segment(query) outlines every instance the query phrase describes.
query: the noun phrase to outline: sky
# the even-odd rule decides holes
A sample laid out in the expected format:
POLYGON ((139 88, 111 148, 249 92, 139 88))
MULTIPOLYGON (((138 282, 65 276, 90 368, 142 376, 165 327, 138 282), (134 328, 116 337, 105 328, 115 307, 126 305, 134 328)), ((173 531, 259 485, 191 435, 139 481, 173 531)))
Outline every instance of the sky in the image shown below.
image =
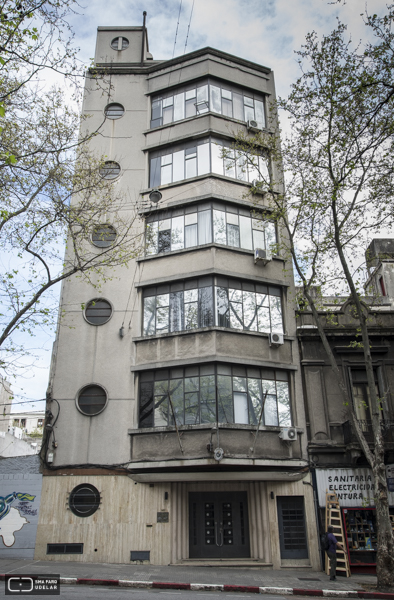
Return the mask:
MULTIPOLYGON (((75 44, 80 48, 78 56, 83 65, 88 66, 94 54, 97 27, 125 25, 140 26, 143 20, 143 11, 147 11, 147 23, 149 48, 155 60, 169 59, 186 53, 209 46, 269 67, 274 71, 277 96, 287 96, 292 84, 300 73, 295 52, 300 49, 308 32, 316 31, 319 36, 328 34, 336 27, 338 19, 347 25, 349 36, 355 44, 366 41, 368 32, 360 13, 384 14, 387 2, 383 0, 343 0, 339 3, 328 0, 115 0, 81 0, 76 14, 69 20, 75 35, 75 44)), ((28 340, 29 345, 34 345, 39 358, 35 365, 28 368, 24 378, 18 377, 12 384, 13 392, 26 398, 15 398, 16 403, 30 398, 36 400, 29 404, 16 404, 12 411, 44 409, 46 403, 37 401, 44 398, 47 385, 51 352, 54 336, 53 331, 40 331, 35 341, 28 340)), ((28 358, 26 365, 32 363, 28 358)))

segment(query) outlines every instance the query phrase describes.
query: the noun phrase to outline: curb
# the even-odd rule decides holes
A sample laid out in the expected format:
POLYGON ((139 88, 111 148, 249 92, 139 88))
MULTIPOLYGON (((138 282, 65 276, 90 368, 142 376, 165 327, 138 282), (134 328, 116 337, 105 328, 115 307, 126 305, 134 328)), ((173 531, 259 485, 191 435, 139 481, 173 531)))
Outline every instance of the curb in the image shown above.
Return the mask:
MULTIPOLYGON (((96 579, 69 577, 60 577, 60 583, 66 585, 83 585, 111 587, 119 586, 118 587, 184 590, 199 591, 219 591, 264 594, 283 595, 342 598, 360 598, 366 600, 394 600, 394 593, 369 592, 361 590, 348 590, 288 588, 217 584, 189 583, 163 582, 139 581, 107 579, 96 579)), ((0 574, 0 580, 4 580, 6 575, 0 574)))

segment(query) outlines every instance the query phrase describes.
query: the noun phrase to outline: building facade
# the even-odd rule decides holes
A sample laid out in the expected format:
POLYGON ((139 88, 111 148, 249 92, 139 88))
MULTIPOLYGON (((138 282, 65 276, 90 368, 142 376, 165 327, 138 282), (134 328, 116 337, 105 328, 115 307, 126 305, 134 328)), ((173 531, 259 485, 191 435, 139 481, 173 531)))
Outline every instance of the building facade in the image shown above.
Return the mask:
MULTIPOLYGON (((319 503, 320 530, 324 531, 326 499, 326 491, 336 493, 342 510, 342 520, 351 568, 353 572, 375 572, 377 539, 374 478, 349 419, 348 408, 319 336, 310 310, 299 310, 297 334, 299 339, 307 420, 308 450, 314 483, 319 503)), ((372 241, 366 253, 369 276, 364 304, 369 314, 368 325, 377 392, 381 399, 383 430, 385 446, 385 460, 392 518, 394 527, 394 402, 392 393, 394 382, 394 287, 393 283, 394 249, 394 240, 378 239, 372 241)), ((319 315, 324 324, 327 337, 346 385, 355 413, 367 442, 373 448, 373 435, 368 388, 364 360, 363 349, 356 346, 358 322, 353 315, 353 307, 349 298, 325 297, 317 300, 320 307, 319 315)))
MULTIPOLYGON (((44 454, 43 498, 38 528, 35 558, 109 562, 150 561, 151 565, 192 561, 228 561, 278 568, 292 564, 320 568, 314 499, 308 466, 306 429, 294 309, 294 286, 291 268, 279 255, 271 256, 270 247, 284 235, 267 220, 270 210, 269 194, 250 195, 249 190, 260 171, 230 157, 236 131, 274 130, 269 111, 276 92, 271 69, 208 47, 171 60, 155 61, 149 52, 145 27, 98 27, 95 68, 87 75, 84 108, 93 131, 105 122, 92 145, 98 154, 107 156, 103 171, 127 195, 130 211, 139 210, 135 228, 145 240, 140 255, 126 267, 115 268, 98 293, 94 287, 72 278, 64 283, 61 298, 62 322, 55 341, 47 405, 54 418, 44 454), (105 80, 110 82, 104 95, 105 80)), ((101 253, 116 238, 116 222, 98 223, 89 240, 101 253)), ((267 172, 275 181, 280 178, 270 165, 267 172)))

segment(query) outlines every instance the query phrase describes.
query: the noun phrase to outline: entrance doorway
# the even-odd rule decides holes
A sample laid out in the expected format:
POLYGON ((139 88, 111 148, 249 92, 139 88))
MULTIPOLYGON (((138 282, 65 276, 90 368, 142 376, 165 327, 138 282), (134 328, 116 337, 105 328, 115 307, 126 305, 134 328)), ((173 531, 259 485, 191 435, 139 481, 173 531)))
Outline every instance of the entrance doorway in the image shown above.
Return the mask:
POLYGON ((278 496, 277 499, 279 530, 281 557, 283 559, 301 559, 308 558, 307 536, 306 535, 304 505, 304 496, 278 496))
POLYGON ((189 558, 246 558, 250 556, 247 492, 202 492, 189 494, 189 558))

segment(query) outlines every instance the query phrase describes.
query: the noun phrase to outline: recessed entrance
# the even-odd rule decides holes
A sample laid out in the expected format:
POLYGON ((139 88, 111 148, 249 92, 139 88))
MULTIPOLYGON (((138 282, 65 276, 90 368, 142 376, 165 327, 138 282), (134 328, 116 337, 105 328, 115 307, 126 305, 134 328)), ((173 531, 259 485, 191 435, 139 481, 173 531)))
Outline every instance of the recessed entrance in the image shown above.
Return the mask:
POLYGON ((189 558, 250 558, 249 531, 247 497, 247 492, 203 492, 189 494, 189 558))

